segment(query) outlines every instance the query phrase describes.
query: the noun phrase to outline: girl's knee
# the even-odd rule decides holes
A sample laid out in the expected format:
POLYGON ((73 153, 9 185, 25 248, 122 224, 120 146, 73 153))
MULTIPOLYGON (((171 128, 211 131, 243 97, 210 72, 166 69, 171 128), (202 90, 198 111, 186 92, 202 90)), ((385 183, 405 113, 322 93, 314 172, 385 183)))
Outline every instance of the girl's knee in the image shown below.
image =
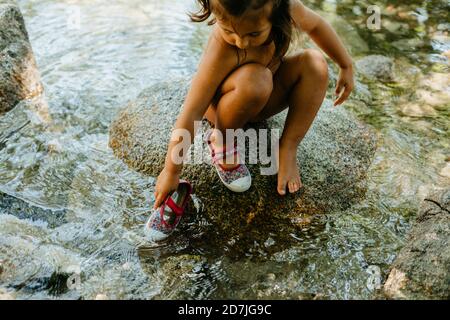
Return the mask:
POLYGON ((239 73, 236 78, 236 90, 242 95, 244 99, 252 101, 256 103, 261 103, 265 104, 270 96, 273 90, 273 82, 272 73, 269 69, 262 65, 254 63, 250 63, 244 65, 238 69, 239 73))
POLYGON ((308 73, 312 73, 319 78, 318 80, 326 82, 328 81, 328 64, 324 55, 319 50, 313 49, 306 49, 299 57, 301 64, 307 69, 308 73))

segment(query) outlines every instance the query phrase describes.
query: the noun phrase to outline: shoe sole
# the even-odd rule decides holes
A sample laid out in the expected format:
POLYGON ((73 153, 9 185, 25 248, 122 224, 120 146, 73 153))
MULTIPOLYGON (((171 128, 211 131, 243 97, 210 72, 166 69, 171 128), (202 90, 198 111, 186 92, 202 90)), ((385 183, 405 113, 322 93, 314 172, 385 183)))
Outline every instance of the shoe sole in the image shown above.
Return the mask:
MULTIPOLYGON (((248 185, 242 186, 236 186, 231 184, 227 184, 222 178, 217 168, 214 166, 221 182, 230 190, 237 193, 242 193, 248 191, 250 188, 252 183, 252 179, 250 175, 248 185)), ((238 181, 242 179, 247 179, 245 178, 241 178, 237 180, 235 181, 238 181)))

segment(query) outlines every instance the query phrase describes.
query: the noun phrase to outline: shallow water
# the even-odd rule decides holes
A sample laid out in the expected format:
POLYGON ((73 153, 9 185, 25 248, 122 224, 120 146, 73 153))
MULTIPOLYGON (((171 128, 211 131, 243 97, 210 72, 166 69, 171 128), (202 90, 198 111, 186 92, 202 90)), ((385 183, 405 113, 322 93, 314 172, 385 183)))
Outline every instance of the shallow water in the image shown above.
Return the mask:
POLYGON ((360 83, 359 90, 371 90, 372 98, 364 104, 356 98, 346 104, 360 119, 373 127, 380 136, 379 147, 369 173, 367 198, 346 212, 333 212, 314 218, 286 243, 275 233, 270 233, 264 243, 241 242, 237 239, 211 244, 203 236, 208 223, 201 218, 201 203, 196 199, 198 210, 171 242, 152 249, 145 242, 141 231, 152 199, 154 179, 135 173, 114 157, 107 145, 109 124, 120 108, 143 89, 156 82, 182 76, 189 77, 194 72, 208 33, 208 26, 190 23, 185 13, 196 9, 191 0, 61 1, 36 0, 20 2, 46 90, 46 99, 23 103, 0 120, 0 290, 18 298, 164 298, 379 298, 378 284, 386 278, 389 266, 402 246, 420 201, 432 187, 449 186, 449 94, 448 60, 443 53, 449 50, 448 1, 408 1, 407 5, 387 6, 385 1, 377 1, 383 9, 383 30, 372 32, 365 27, 365 1, 315 1, 313 6, 329 19, 343 37, 355 58, 374 53, 394 57, 398 66, 396 82, 384 84, 373 82, 360 83), (433 103, 433 113, 426 117, 405 116, 401 111, 404 106, 424 98, 433 103), (425 97, 421 89, 432 94, 425 97))

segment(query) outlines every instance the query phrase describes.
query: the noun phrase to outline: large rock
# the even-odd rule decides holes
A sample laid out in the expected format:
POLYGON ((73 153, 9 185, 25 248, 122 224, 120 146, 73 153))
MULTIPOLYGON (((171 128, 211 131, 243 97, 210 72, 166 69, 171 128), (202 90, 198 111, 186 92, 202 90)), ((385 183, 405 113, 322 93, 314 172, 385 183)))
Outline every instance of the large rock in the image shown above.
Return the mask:
MULTIPOLYGON (((369 128, 359 123, 342 108, 334 108, 328 100, 321 110, 312 128, 302 143, 298 151, 298 158, 305 190, 303 194, 289 195, 285 197, 278 196, 276 189, 276 175, 270 176, 260 174, 260 165, 249 165, 253 178, 252 188, 244 194, 236 194, 229 191, 222 185, 214 169, 207 160, 199 164, 186 164, 181 175, 192 182, 197 196, 203 204, 204 214, 211 228, 210 236, 215 237, 240 238, 247 237, 251 243, 259 238, 263 239, 269 231, 284 235, 292 241, 287 229, 299 227, 304 221, 300 218, 306 215, 346 209, 363 196, 365 191, 365 177, 376 147, 376 138, 369 128)), ((187 81, 175 81, 156 85, 146 90, 123 110, 111 126, 109 143, 115 154, 132 168, 152 176, 157 176, 163 168, 169 139, 175 121, 188 89, 187 81)), ((286 111, 265 122, 257 124, 256 128, 283 128, 286 111)), ((203 159, 208 159, 207 148, 202 147, 203 159)), ((208 127, 204 121, 203 132, 208 127)))
POLYGON ((421 206, 415 223, 412 228, 406 245, 400 252, 392 267, 390 274, 384 286, 384 292, 386 296, 392 299, 450 299, 450 189, 442 191, 435 191, 424 200, 421 206))
POLYGON ((17 103, 22 100, 34 97, 42 93, 43 89, 33 53, 25 26, 23 17, 15 1, 7 0, 0 0, 0 115, 14 108, 17 103))
POLYGON ((357 61, 356 64, 357 70, 358 72, 371 80, 377 80, 387 82, 394 80, 394 59, 380 55, 369 55, 357 61))

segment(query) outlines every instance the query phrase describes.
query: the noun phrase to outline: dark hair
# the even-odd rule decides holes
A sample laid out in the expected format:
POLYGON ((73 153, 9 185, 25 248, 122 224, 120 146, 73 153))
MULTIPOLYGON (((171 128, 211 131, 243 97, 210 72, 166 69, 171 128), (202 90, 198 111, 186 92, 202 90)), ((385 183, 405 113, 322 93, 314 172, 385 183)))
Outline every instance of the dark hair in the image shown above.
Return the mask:
MULTIPOLYGON (((234 17, 239 17, 250 8, 255 10, 261 8, 269 2, 273 3, 272 13, 269 19, 272 24, 272 31, 271 36, 275 44, 275 57, 280 58, 287 50, 291 41, 292 35, 292 21, 289 10, 290 0, 215 0, 225 9, 227 13, 234 17)), ((201 9, 196 13, 192 13, 189 15, 192 22, 202 22, 208 19, 212 13, 212 9, 211 0, 197 0, 201 7, 201 9)), ((212 25, 217 21, 214 19, 208 22, 208 25, 212 25)))

